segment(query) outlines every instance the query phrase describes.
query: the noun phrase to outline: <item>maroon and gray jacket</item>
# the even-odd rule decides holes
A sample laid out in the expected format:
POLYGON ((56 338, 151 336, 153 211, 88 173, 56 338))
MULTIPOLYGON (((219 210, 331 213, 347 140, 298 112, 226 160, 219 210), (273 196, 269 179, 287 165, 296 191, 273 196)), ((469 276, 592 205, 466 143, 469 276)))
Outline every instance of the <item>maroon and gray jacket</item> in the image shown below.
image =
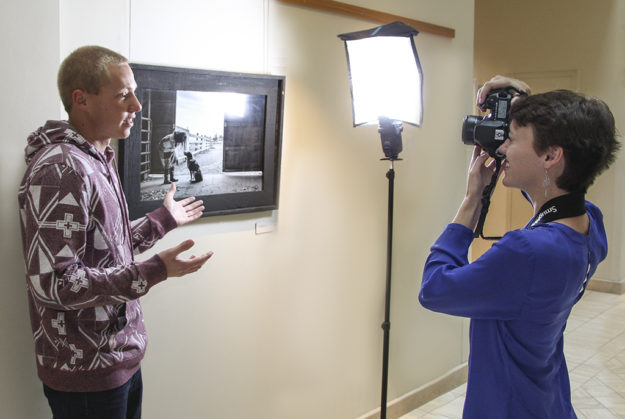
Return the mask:
POLYGON ((162 207, 131 223, 128 217, 127 206, 116 167, 113 150, 109 147, 102 154, 64 121, 48 121, 44 126, 30 135, 26 149, 27 168, 18 193, 29 306, 39 378, 49 387, 62 391, 100 391, 117 387, 125 383, 138 369, 145 352, 147 340, 139 299, 154 285, 166 279, 166 269, 161 259, 156 255, 144 261, 136 262, 133 255, 149 248, 177 224, 166 208, 162 207))

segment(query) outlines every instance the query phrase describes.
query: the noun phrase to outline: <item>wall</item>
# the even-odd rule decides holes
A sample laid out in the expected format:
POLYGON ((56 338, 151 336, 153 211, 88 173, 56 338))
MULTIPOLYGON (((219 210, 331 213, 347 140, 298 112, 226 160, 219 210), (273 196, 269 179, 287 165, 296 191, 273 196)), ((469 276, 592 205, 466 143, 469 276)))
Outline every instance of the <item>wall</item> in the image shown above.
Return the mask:
MULTIPOLYGON (((621 134, 625 132, 625 55, 625 0, 605 0, 593 3, 581 0, 554 0, 547 2, 536 0, 506 2, 505 8, 496 0, 476 0, 475 45, 475 74, 480 84, 495 74, 516 74, 554 76, 567 72, 574 73, 579 91, 601 98, 609 105, 616 120, 617 128, 621 134)), ((622 209, 625 203, 625 162, 621 155, 612 167, 600 177, 590 189, 588 197, 599 205, 604 214, 609 244, 609 256, 599 267, 593 278, 619 285, 613 289, 625 290, 625 219, 622 209)))
MULTIPOLYGON (((178 1, 117 0, 106 2, 75 0, 40 0, 3 5, 3 34, 20 43, 2 46, 2 56, 12 57, 11 66, 2 69, 9 93, 0 117, 8 131, 4 152, 10 157, 2 169, 2 238, 2 261, 5 274, 0 303, 4 336, 1 346, 0 417, 47 417, 46 403, 35 373, 32 343, 28 322, 15 199, 15 193, 25 164, 21 162, 25 136, 45 120, 62 115, 54 87, 59 61, 76 46, 95 42, 126 54, 134 62, 234 71, 265 72, 287 75, 280 203, 278 211, 206 218, 172 232, 143 258, 193 236, 198 252, 211 248, 216 254, 199 273, 161 283, 142 299, 150 341, 143 367, 145 418, 348 418, 362 415, 378 407, 381 375, 383 302, 386 253, 387 172, 375 126, 353 129, 344 48, 336 34, 374 27, 376 23, 286 5, 269 0, 178 1), (271 232, 256 236, 257 223, 271 232), (27 14, 30 26, 20 23, 27 14)), ((389 400, 401 396, 454 368, 466 359, 466 320, 429 313, 419 307, 416 299, 422 266, 431 243, 454 214, 464 192, 467 149, 459 140, 460 120, 472 110, 473 1, 458 0, 393 0, 382 3, 362 0, 352 3, 455 28, 457 37, 449 39, 423 33, 416 38, 425 78, 425 110, 423 128, 405 127, 403 161, 396 163, 394 252, 389 400)))
POLYGON ((41 384, 36 376, 32 338, 28 316, 23 263, 17 211, 17 189, 25 167, 23 158, 26 134, 47 118, 57 117, 60 106, 57 97, 55 72, 51 70, 59 65, 59 8, 57 2, 40 1, 36 2, 22 2, 18 5, 9 5, 3 2, 0 17, 0 34, 3 41, 0 46, 0 56, 4 58, 0 71, 4 99, 0 103, 0 123, 5 131, 1 139, 4 158, 0 171, 0 189, 2 197, 0 201, 0 264, 2 271, 0 285, 0 328, 3 337, 0 341, 0 416, 8 418, 40 418, 49 416, 44 405, 41 384), (24 16, 28 16, 28 23, 24 24, 24 16))

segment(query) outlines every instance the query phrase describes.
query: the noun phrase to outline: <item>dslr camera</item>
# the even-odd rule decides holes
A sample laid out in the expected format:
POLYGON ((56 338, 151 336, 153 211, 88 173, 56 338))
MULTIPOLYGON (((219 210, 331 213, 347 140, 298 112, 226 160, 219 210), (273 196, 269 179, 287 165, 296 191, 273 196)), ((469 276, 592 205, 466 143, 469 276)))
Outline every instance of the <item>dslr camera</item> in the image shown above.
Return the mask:
POLYGON ((480 107, 484 110, 491 110, 489 114, 483 117, 481 116, 469 115, 464 118, 462 129, 462 140, 465 145, 477 145, 486 151, 491 157, 500 160, 504 157, 496 151, 504 142, 508 137, 510 122, 510 110, 511 102, 515 94, 525 94, 511 87, 507 87, 502 89, 495 89, 490 91, 485 101, 480 107), (511 94, 511 90, 515 92, 511 94))

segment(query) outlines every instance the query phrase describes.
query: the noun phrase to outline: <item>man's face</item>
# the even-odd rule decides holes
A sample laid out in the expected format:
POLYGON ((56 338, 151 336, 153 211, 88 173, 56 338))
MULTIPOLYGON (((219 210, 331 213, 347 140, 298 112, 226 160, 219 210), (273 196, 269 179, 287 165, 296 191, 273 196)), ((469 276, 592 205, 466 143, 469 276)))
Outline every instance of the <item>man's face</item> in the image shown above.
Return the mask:
POLYGON ((97 95, 87 93, 87 100, 89 111, 88 122, 90 131, 94 137, 93 140, 100 141, 127 138, 133 125, 135 113, 141 111, 141 106, 135 94, 137 86, 131 69, 128 64, 111 64, 109 68, 110 81, 101 87, 97 95))

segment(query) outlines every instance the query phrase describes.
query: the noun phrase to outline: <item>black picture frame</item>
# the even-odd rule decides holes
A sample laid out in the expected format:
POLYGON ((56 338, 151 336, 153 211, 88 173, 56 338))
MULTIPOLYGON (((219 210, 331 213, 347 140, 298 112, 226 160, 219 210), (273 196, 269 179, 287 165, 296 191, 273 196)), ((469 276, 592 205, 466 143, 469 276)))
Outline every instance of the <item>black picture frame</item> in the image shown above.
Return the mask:
POLYGON ((205 209, 202 216, 208 216, 274 210, 278 208, 285 76, 239 73, 149 65, 130 63, 138 87, 135 93, 143 108, 137 113, 129 138, 120 140, 118 151, 120 176, 128 204, 130 219, 136 219, 161 206, 164 195, 171 186, 165 182, 175 176, 177 190, 175 200, 191 196, 203 200, 205 209), (232 97, 246 111, 235 115, 226 110, 225 102, 231 102, 232 97), (178 141, 180 132, 185 132, 184 143, 178 141), (199 165, 188 164, 191 160, 199 161, 199 165), (192 170, 199 166, 201 175, 192 170), (185 114, 187 124, 180 122, 185 114), (224 125, 219 129, 220 117, 224 125))

